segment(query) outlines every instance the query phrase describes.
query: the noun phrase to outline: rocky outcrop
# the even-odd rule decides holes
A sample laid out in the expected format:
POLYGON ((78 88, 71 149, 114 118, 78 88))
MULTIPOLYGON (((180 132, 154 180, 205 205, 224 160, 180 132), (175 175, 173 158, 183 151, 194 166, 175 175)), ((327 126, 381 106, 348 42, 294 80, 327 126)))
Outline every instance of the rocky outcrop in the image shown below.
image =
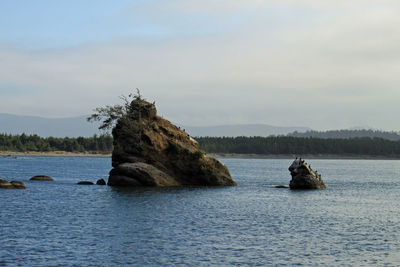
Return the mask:
POLYGON ((320 174, 316 171, 312 170, 311 166, 307 164, 304 160, 296 158, 293 162, 289 168, 290 173, 292 177, 289 185, 290 189, 325 189, 326 187, 322 179, 320 174))
POLYGON ((106 185, 106 181, 103 179, 99 179, 98 181, 97 179, 96 185, 106 185))
POLYGON ((112 157, 113 168, 110 173, 108 185, 117 186, 183 186, 187 185, 202 186, 231 186, 236 185, 225 165, 213 158, 209 158, 199 148, 198 143, 185 132, 167 120, 157 115, 156 106, 140 98, 136 97, 130 104, 129 113, 119 119, 113 130, 114 146, 112 157))
POLYGON ((26 187, 23 182, 19 181, 13 181, 9 182, 5 180, 0 178, 0 188, 5 189, 26 189, 26 187))
POLYGON ((54 181, 54 179, 48 176, 44 175, 37 175, 31 178, 30 179, 30 180, 35 181, 54 181))

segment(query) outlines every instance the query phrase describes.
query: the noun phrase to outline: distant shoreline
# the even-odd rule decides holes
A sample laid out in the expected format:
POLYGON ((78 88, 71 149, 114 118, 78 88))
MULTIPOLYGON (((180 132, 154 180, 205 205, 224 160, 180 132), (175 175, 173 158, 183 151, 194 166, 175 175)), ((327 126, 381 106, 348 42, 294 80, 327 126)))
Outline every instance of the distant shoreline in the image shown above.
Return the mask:
MULTIPOLYGON (((348 159, 355 160, 353 159, 366 160, 400 160, 400 157, 381 156, 359 155, 345 155, 323 154, 294 155, 290 154, 246 154, 224 153, 207 153, 206 155, 210 157, 217 158, 227 158, 250 159, 293 159, 297 157, 301 157, 307 159, 348 159)), ((68 152, 63 151, 45 152, 20 152, 4 151, 0 151, 0 157, 20 157, 24 156, 41 157, 90 157, 107 158, 111 158, 111 153, 90 153, 68 152)))
POLYGON ((400 160, 400 157, 381 156, 359 155, 346 155, 324 154, 307 154, 303 155, 281 154, 246 154, 224 153, 207 153, 207 156, 218 158, 230 158, 253 159, 294 159, 297 157, 301 157, 307 159, 348 159, 355 160, 353 159, 368 160, 400 160))
POLYGON ((111 157, 110 153, 105 154, 99 153, 87 153, 67 152, 63 151, 45 152, 20 152, 4 151, 0 151, 0 157, 20 157, 24 156, 43 157, 102 157, 106 158, 107 157, 111 157))

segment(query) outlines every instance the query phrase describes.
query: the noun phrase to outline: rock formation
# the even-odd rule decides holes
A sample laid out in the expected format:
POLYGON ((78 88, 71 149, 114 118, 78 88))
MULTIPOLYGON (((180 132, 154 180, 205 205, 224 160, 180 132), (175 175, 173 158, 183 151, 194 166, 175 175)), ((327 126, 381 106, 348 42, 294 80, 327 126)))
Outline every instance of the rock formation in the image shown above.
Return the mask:
POLYGON ((54 181, 54 179, 48 176, 44 175, 37 175, 31 178, 30 179, 30 180, 35 181, 54 181))
POLYGON ((110 172, 108 185, 115 186, 183 186, 187 185, 202 186, 232 186, 236 185, 225 165, 213 158, 209 158, 199 148, 198 143, 185 132, 167 120, 157 115, 156 106, 148 102, 137 95, 130 104, 127 114, 118 119, 116 126, 113 128, 114 148, 112 155, 112 164, 114 168, 110 172))
POLYGON ((99 179, 98 181, 97 179, 96 185, 106 185, 106 183, 104 179, 99 179))
POLYGON ((9 182, 5 180, 0 178, 0 188, 5 189, 26 189, 26 187, 23 182, 19 181, 13 181, 9 182))
POLYGON ((293 162, 289 168, 290 173, 292 177, 289 185, 290 189, 325 189, 326 187, 324 183, 321 178, 321 175, 316 172, 318 171, 311 170, 311 166, 307 165, 304 160, 296 158, 293 162))

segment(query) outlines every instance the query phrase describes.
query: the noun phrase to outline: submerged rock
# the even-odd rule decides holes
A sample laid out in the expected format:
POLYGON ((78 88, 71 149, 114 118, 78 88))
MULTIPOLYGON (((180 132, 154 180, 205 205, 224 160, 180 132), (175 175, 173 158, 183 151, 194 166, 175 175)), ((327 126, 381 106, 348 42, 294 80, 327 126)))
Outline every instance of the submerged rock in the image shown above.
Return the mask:
POLYGON ((274 186, 274 188, 289 188, 289 186, 283 185, 278 185, 274 186))
POLYGON ((11 181, 10 183, 12 184, 15 189, 26 189, 26 187, 23 182, 19 181, 11 181))
POLYGON ((44 175, 37 175, 31 178, 30 179, 30 180, 35 181, 54 181, 54 179, 48 176, 44 175))
POLYGON ((76 184, 83 185, 94 185, 94 183, 90 181, 80 181, 76 184))
POLYGON ((311 166, 307 165, 304 160, 296 158, 293 162, 289 168, 290 173, 292 177, 289 185, 290 189, 325 189, 326 187, 322 180, 321 175, 316 172, 318 171, 311 170, 311 166))
POLYGON ((99 185, 106 185, 106 183, 104 179, 100 179, 98 180, 97 180, 96 184, 99 185))
POLYGON ((120 118, 112 131, 114 139, 114 149, 112 155, 112 164, 114 168, 110 172, 108 185, 117 186, 183 186, 187 185, 204 186, 232 186, 236 185, 225 165, 213 158, 209 158, 199 148, 198 143, 185 132, 167 120, 158 116, 155 105, 148 102, 138 96, 130 104, 129 113, 120 118))
POLYGON ((5 189, 12 189, 14 188, 12 184, 9 182, 3 179, 1 179, 0 184, 0 188, 5 189))
POLYGON ((5 180, 0 178, 0 188, 5 189, 26 189, 26 187, 23 182, 19 181, 13 181, 9 182, 5 180))

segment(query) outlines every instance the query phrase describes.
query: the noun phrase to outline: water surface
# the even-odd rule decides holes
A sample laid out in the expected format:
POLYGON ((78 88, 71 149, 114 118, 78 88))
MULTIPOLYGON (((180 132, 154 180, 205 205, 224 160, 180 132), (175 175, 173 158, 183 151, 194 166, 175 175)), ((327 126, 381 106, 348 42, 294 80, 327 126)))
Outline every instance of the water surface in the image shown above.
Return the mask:
POLYGON ((220 159, 226 164, 238 186, 234 187, 148 188, 125 189, 102 186, 75 185, 80 180, 106 179, 110 166, 110 158, 38 157, 20 157, 16 159, 0 158, 0 178, 22 180, 28 188, 24 190, 0 190, 0 266, 65 266, 198 265, 261 265, 339 266, 370 265, 400 265, 400 229, 399 225, 400 197, 400 162, 391 160, 311 160, 312 167, 320 172, 328 189, 315 191, 293 191, 285 189, 274 189, 273 185, 288 184, 290 179, 288 170, 291 160, 281 159, 220 159), (55 178, 55 182, 28 181, 36 174, 44 174, 55 178))

